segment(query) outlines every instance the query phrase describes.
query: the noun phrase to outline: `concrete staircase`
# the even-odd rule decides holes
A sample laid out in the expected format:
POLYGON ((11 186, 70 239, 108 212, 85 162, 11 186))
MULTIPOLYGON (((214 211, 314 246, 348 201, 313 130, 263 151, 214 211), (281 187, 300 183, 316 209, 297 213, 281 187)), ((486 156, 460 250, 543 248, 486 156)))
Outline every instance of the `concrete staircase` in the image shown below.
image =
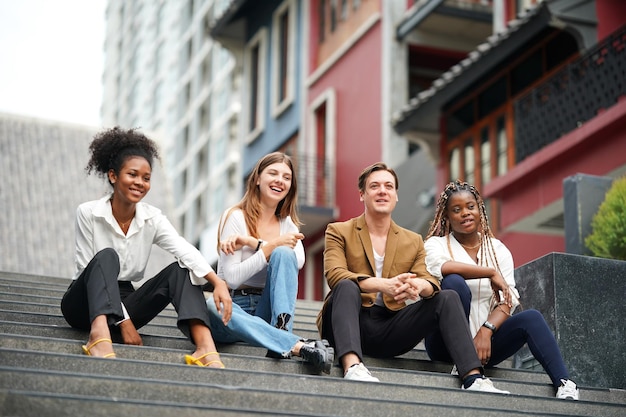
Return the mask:
MULTIPOLYGON (((487 371, 497 386, 514 394, 507 396, 460 391, 458 379, 450 375, 451 365, 430 362, 420 345, 402 357, 386 360, 366 358, 366 365, 382 382, 378 384, 344 381, 340 367, 334 366, 330 376, 313 374, 310 367, 297 359, 279 360, 265 358, 266 349, 240 344, 219 346, 226 369, 207 369, 185 365, 182 358, 194 348, 175 327, 175 313, 170 307, 140 331, 144 342, 142 348, 115 343, 116 360, 86 357, 79 348, 87 339, 88 333, 71 329, 60 314, 60 300, 69 282, 67 279, 0 272, 0 416, 78 416, 207 416, 263 415, 282 416, 413 416, 418 415, 449 416, 626 416, 626 390, 581 387, 581 402, 556 400, 545 373, 508 368, 511 364, 487 371)), ((298 301, 294 332, 305 337, 318 338, 314 322, 321 303, 298 301)))

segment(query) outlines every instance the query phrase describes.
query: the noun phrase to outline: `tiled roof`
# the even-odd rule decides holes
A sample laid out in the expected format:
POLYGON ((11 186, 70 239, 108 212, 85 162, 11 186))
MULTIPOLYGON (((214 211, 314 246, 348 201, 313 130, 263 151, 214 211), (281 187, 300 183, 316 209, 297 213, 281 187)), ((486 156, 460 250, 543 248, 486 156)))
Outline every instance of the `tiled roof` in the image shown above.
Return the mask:
MULTIPOLYGON (((82 202, 99 198, 109 191, 110 185, 94 175, 87 176, 84 168, 88 159, 88 145, 99 128, 0 113, 0 163, 3 173, 3 179, 0 183, 0 205, 2 212, 0 219, 0 271, 5 271, 70 278, 74 271, 74 219, 76 207, 82 202)), ((166 194, 158 190, 165 177, 158 164, 154 172, 156 181, 146 201, 165 209, 166 194)))
MULTIPOLYGON (((420 117, 419 121, 409 120, 415 118, 416 111, 428 105, 432 105, 435 98, 443 98, 443 91, 453 84, 463 84, 464 88, 470 82, 469 71, 474 70, 484 74, 485 59, 495 56, 500 49, 503 54, 511 51, 509 45, 504 45, 508 39, 512 38, 531 22, 542 16, 542 22, 548 21, 551 17, 547 5, 541 3, 519 15, 517 19, 510 21, 506 30, 488 37, 485 42, 477 46, 475 50, 470 52, 467 57, 452 67, 433 82, 430 88, 419 93, 414 97, 401 109, 392 116, 392 123, 395 129, 401 133, 414 128, 414 123, 420 123, 417 130, 438 131, 438 117, 420 117)), ((539 27, 545 25, 540 22, 539 27)), ((459 89, 453 90, 456 94, 459 89)), ((437 105, 442 104, 437 101, 437 105)))

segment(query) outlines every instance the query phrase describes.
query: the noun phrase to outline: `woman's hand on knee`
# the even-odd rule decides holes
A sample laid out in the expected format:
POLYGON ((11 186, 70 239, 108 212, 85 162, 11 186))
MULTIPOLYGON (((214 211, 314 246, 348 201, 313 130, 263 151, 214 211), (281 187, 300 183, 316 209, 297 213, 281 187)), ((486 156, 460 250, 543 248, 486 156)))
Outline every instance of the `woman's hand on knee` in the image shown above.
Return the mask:
POLYGON ((143 344, 142 339, 134 325, 131 319, 128 319, 121 322, 119 326, 124 344, 142 346, 143 344))

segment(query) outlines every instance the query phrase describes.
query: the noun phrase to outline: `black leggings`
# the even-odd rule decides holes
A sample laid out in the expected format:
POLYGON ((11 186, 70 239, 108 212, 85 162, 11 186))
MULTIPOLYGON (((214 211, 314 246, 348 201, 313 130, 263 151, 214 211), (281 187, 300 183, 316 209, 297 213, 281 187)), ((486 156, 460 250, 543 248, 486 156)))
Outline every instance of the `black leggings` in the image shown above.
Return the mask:
MULTIPOLYGON (((524 344, 528 344, 529 349, 550 377, 554 386, 557 387, 561 385, 560 379, 569 379, 568 372, 556 341, 542 314, 536 310, 530 309, 515 314, 505 321, 494 335, 492 339, 492 350, 491 357, 486 366, 491 367, 500 363, 515 354, 524 344)), ((469 319, 471 300, 471 293, 464 278, 457 274, 449 274, 442 280, 442 288, 451 289, 459 293, 467 319, 469 319)), ((450 362, 451 358, 445 343, 438 332, 427 337, 425 341, 426 350, 432 360, 450 362)))

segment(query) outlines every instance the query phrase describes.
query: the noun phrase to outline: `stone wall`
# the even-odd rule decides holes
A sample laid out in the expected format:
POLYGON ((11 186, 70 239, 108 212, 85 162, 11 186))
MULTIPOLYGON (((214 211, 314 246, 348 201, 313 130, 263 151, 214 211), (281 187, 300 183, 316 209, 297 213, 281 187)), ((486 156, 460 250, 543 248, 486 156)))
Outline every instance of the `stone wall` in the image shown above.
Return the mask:
MULTIPOLYGON (((516 282, 521 295, 523 309, 536 309, 542 312, 555 335, 572 379, 584 386, 620 388, 626 389, 626 310, 624 309, 626 297, 626 261, 611 260, 594 257, 561 253, 551 253, 519 267, 515 271, 516 282)), ((515 364, 521 362, 528 351, 521 350, 514 359, 515 364)))

